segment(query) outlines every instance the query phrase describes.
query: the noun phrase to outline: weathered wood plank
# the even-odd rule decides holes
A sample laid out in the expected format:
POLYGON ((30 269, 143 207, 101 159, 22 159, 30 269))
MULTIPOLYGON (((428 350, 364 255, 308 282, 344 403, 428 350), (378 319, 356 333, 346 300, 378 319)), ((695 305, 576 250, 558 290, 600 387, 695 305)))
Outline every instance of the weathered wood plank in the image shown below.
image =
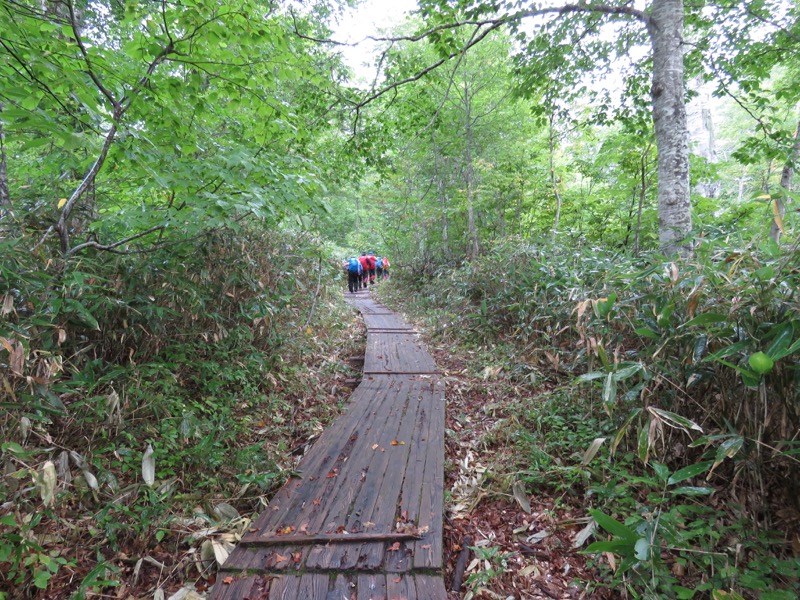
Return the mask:
MULTIPOLYGON (((298 595, 300 584, 300 577, 296 575, 290 575, 281 575, 273 579, 270 586, 268 600, 300 600, 302 597, 298 595)), ((307 600, 315 600, 311 598, 307 600)))
POLYGON ((447 594, 444 583, 443 578, 435 575, 416 574, 415 581, 417 597, 421 599, 424 598, 427 600, 447 600, 447 594))
POLYGON ((432 358, 419 341, 403 334, 368 334, 364 368, 364 373, 376 372, 399 373, 434 373, 439 372, 432 358))
POLYGON ((375 328, 380 329, 384 328, 389 329, 397 328, 398 329, 412 329, 412 326, 395 314, 372 314, 368 313, 363 315, 364 322, 368 330, 375 328))
MULTIPOLYGON (((340 489, 336 500, 332 501, 332 507, 327 517, 325 527, 330 527, 334 522, 350 531, 360 531, 365 530, 376 533, 387 533, 391 531, 391 524, 376 522, 364 516, 364 511, 375 501, 376 491, 387 472, 387 466, 392 455, 396 455, 397 446, 393 446, 391 442, 396 440, 397 431, 402 423, 401 417, 408 394, 403 386, 396 386, 391 395, 391 401, 382 405, 380 410, 375 410, 375 420, 384 425, 363 437, 364 443, 361 448, 363 455, 358 463, 354 461, 350 467, 356 472, 357 480, 352 474, 346 479, 352 483, 348 489, 340 489)), ((337 548, 330 546, 314 554, 309 563, 309 567, 318 566, 326 568, 333 564, 343 568, 354 566, 359 558, 359 551, 352 548, 337 548)), ((382 543, 369 545, 382 547, 382 543)))
MULTIPOLYGON (((388 463, 378 491, 364 508, 363 515, 368 521, 376 523, 378 527, 393 528, 396 520, 396 509, 398 505, 402 487, 402 477, 407 467, 411 449, 411 440, 422 399, 419 381, 408 381, 407 402, 395 440, 397 444, 393 449, 388 463)), ((383 562, 384 549, 372 545, 365 547, 358 564, 359 568, 368 569, 378 569, 383 562)), ((398 544, 391 552, 396 552, 400 545, 398 544)), ((394 547, 390 543, 385 547, 394 547)))
POLYGON ((297 596, 298 599, 316 600, 326 600, 328 593, 330 580, 327 574, 311 573, 306 573, 301 576, 297 596))
POLYGON ((387 574, 387 598, 390 600, 417 600, 416 589, 413 576, 404 574, 393 574, 387 574))
POLYGON ((220 575, 215 586, 215 591, 219 588, 219 593, 214 596, 217 600, 232 600, 247 597, 256 582, 256 577, 252 576, 242 577, 236 577, 229 583, 224 583, 224 576, 220 575))
POLYGON ((386 600, 386 575, 380 574, 359 574, 357 581, 357 593, 356 600, 386 600))
POLYGON ((418 568, 437 569, 442 567, 442 534, 441 527, 443 519, 444 424, 444 397, 443 384, 439 378, 431 382, 432 388, 429 398, 430 424, 426 446, 428 450, 424 473, 421 500, 418 520, 420 528, 427 528, 432 534, 429 539, 414 542, 414 566, 418 568))
POLYGON ((256 538, 251 538, 246 541, 242 541, 239 545, 250 548, 266 546, 287 545, 299 546, 313 544, 361 543, 368 542, 390 542, 420 539, 420 535, 412 533, 396 533, 392 532, 384 533, 372 533, 354 530, 354 533, 299 535, 293 534, 256 538))
POLYGON ((352 580, 351 576, 343 574, 337 575, 332 588, 329 592, 325 600, 350 600, 351 596, 351 592, 355 589, 355 584, 352 580))

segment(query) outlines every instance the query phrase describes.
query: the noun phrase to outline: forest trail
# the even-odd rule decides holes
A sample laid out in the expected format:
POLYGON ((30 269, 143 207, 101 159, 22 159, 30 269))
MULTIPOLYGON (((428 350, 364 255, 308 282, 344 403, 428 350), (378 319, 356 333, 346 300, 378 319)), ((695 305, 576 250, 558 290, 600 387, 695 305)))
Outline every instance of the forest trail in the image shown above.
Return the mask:
POLYGON ((444 458, 444 384, 433 360, 409 324, 361 291, 347 298, 362 314, 368 332, 363 378, 351 397, 347 411, 322 433, 298 466, 301 477, 293 478, 279 491, 223 565, 211 595, 212 600, 256 599, 273 600, 377 600, 399 598, 406 600, 445 600, 446 594, 442 573, 443 468, 444 458))

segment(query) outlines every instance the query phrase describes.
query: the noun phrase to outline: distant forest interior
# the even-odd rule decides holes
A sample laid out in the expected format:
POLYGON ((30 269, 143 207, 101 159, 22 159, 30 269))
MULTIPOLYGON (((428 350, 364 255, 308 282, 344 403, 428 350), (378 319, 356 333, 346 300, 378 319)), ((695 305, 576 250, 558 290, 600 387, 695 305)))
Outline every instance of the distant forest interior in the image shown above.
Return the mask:
POLYGON ((346 295, 367 294, 415 324, 444 378, 446 399, 444 573, 452 600, 553 598, 743 600, 793 600, 800 597, 800 40, 800 3, 796 0, 587 0, 420 0, 404 18, 381 30, 351 17, 358 0, 0 0, 0 559, 0 599, 197 599, 224 583, 217 570, 296 467, 309 446, 343 410, 361 374, 366 330, 346 295), (366 291, 348 292, 347 260, 370 252, 386 261, 387 271, 366 291))

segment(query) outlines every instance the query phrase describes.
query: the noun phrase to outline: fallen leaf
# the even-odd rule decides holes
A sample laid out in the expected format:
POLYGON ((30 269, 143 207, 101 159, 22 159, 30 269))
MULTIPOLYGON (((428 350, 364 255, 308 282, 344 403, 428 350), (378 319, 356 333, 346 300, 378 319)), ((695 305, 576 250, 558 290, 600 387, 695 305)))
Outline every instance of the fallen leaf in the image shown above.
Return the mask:
POLYGON ((376 443, 371 446, 371 449, 374 450, 378 448, 379 448, 379 444, 376 443))
POLYGON ((284 555, 275 553, 277 554, 275 556, 275 561, 278 563, 287 561, 288 559, 288 557, 284 555))
POLYGON ((391 443, 392 446, 402 445, 406 445, 404 441, 392 440, 391 443))
POLYGON ((292 553, 292 558, 295 563, 300 563, 302 559, 302 554, 301 550, 296 552, 292 553))
POLYGON ((227 584, 231 584, 232 583, 234 579, 232 576, 228 576, 223 579, 223 583, 227 584))
POLYGON ((278 534, 285 535, 292 534, 295 530, 296 529, 292 526, 286 526, 278 531, 278 534))
POLYGON ((300 533, 307 534, 309 533, 308 528, 308 523, 303 523, 298 530, 300 533))
POLYGON ((311 502, 315 505, 320 505, 321 501, 320 499, 316 499, 311 502))
POLYGON ((399 551, 400 547, 400 542, 395 542, 386 550, 389 551, 399 551))
POLYGON ((333 478, 337 476, 338 474, 338 469, 335 468, 328 473, 326 478, 333 478))

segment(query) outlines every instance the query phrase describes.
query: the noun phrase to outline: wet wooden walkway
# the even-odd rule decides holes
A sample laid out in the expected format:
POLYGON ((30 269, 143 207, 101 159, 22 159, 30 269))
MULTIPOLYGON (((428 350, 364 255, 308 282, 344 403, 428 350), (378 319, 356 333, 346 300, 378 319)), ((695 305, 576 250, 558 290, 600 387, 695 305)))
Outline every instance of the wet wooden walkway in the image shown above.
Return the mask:
POLYGON ((370 298, 367 290, 348 295, 348 300, 361 311, 368 331, 363 379, 352 395, 348 410, 323 433, 298 466, 301 477, 289 479, 222 566, 210 598, 216 600, 445 600, 446 594, 442 576, 442 536, 444 433, 444 385, 433 361, 409 324, 370 298))

